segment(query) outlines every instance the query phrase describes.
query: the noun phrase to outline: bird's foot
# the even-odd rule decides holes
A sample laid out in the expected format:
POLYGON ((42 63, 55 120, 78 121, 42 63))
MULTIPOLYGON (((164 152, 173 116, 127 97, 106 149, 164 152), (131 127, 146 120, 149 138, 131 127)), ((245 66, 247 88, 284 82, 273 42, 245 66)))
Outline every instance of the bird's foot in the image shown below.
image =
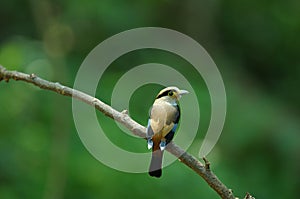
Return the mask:
POLYGON ((166 147, 166 141, 161 141, 160 146, 160 150, 163 151, 166 147))
POLYGON ((147 141, 148 147, 148 149, 151 149, 153 147, 153 143, 152 139, 148 139, 147 141))

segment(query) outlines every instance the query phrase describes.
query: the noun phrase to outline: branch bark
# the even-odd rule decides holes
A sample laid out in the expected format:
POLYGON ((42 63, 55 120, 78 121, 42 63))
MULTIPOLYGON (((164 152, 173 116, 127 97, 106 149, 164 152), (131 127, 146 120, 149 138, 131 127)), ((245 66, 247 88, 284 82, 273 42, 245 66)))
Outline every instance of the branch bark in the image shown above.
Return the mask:
MULTIPOLYGON (((146 128, 130 118, 126 111, 119 112, 103 102, 96 98, 79 91, 63 85, 57 82, 56 83, 48 81, 38 77, 34 74, 28 74, 16 71, 11 71, 7 69, 0 65, 0 81, 5 80, 7 83, 11 79, 18 81, 18 80, 33 84, 41 88, 41 89, 50 90, 62 95, 71 97, 79 100, 89 105, 93 106, 107 116, 122 124, 127 128, 134 134, 139 136, 145 139, 146 133, 146 128)), ((204 179, 212 189, 214 189, 217 193, 222 199, 236 199, 233 194, 231 189, 227 188, 210 169, 210 164, 206 158, 203 158, 204 164, 172 142, 168 146, 166 150, 175 156, 183 163, 189 167, 204 179)), ((246 198, 254 197, 247 193, 246 198)))

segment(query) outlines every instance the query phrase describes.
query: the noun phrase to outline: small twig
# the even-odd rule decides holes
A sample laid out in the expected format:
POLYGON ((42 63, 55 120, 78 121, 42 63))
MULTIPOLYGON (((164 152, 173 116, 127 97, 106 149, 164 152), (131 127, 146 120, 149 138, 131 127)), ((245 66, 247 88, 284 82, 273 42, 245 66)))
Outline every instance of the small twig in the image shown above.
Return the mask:
POLYGON ((128 110, 124 110, 120 113, 128 115, 128 110))
POLYGON ((256 199, 248 193, 246 193, 246 195, 244 199, 256 199))
MULTIPOLYGON (((0 64, 0 81, 4 79, 7 83, 11 79, 24 81, 35 85, 41 88, 46 90, 50 90, 62 95, 66 96, 70 96, 83 102, 89 105, 93 106, 107 116, 113 119, 122 124, 127 128, 134 134, 143 138, 147 137, 146 136, 146 131, 145 127, 132 120, 128 114, 128 111, 126 110, 119 112, 108 105, 104 103, 98 99, 84 93, 80 91, 64 86, 59 83, 51 82, 38 77, 34 74, 27 74, 16 71, 11 71, 7 70, 2 66, 0 64)), ((218 193, 221 198, 226 199, 235 199, 235 198, 231 190, 226 187, 217 177, 211 170, 209 161, 205 158, 203 158, 205 165, 204 165, 198 160, 193 156, 189 154, 182 149, 178 146, 172 142, 168 145, 167 149, 170 153, 179 158, 180 161, 192 169, 206 181, 210 187, 214 189, 218 193)))
POLYGON ((203 156, 204 163, 205 161, 205 166, 206 170, 208 170, 209 172, 210 168, 210 163, 205 156, 204 158, 203 156))

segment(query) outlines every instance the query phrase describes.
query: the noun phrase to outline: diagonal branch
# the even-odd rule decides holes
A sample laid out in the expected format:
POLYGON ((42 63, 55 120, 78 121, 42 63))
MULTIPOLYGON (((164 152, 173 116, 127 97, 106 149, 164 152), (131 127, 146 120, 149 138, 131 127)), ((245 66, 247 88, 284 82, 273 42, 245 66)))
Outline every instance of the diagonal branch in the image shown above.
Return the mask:
MULTIPOLYGON (((107 116, 113 119, 122 124, 127 128, 134 134, 139 136, 145 139, 145 133, 146 129, 141 125, 129 117, 126 111, 120 112, 114 109, 110 106, 104 103, 98 99, 82 92, 60 84, 59 82, 54 83, 40 78, 34 74, 27 74, 16 71, 12 71, 8 70, 0 65, 0 81, 5 80, 3 81, 9 82, 10 79, 24 81, 32 84, 46 90, 50 90, 62 95, 68 96, 72 97, 92 106, 93 106, 107 116)), ((206 158, 203 158, 205 164, 203 164, 193 156, 186 152, 178 146, 172 142, 168 145, 167 149, 170 153, 177 157, 183 163, 189 167, 193 170, 199 175, 207 182, 209 186, 215 190, 221 198, 226 199, 235 199, 235 198, 231 190, 226 187, 210 169, 210 164, 206 158)))

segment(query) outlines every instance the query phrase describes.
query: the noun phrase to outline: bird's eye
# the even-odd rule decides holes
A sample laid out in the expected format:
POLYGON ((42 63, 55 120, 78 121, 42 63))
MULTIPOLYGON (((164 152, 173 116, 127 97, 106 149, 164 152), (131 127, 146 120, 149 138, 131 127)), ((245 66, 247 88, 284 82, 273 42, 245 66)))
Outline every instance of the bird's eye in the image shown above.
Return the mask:
POLYGON ((173 96, 174 92, 173 94, 173 91, 169 91, 168 95, 171 96, 173 96))

